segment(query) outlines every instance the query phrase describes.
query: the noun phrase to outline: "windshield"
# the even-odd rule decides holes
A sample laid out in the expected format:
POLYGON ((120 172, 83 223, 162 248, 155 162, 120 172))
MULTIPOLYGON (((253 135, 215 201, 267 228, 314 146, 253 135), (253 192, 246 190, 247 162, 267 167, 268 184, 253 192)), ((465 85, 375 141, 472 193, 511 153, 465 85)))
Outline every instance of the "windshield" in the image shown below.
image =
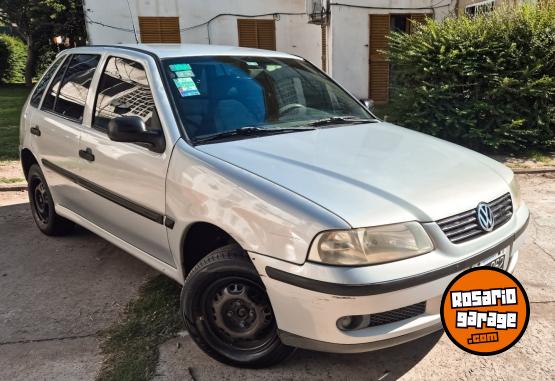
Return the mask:
POLYGON ((343 90, 310 64, 300 59, 265 57, 219 56, 217 57, 191 57, 167 59, 163 61, 165 73, 169 78, 171 91, 181 119, 190 137, 194 140, 208 136, 237 130, 246 127, 254 127, 266 129, 286 129, 301 128, 309 123, 326 119, 343 117, 365 119, 374 119, 370 113, 343 90))

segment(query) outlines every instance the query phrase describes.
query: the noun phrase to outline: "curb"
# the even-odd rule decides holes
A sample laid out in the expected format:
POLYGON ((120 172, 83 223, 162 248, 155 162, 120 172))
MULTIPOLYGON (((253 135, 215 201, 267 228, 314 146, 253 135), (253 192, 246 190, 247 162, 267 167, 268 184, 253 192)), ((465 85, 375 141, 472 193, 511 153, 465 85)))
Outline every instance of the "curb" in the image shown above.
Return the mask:
POLYGON ((0 185, 0 192, 20 191, 27 190, 27 184, 15 184, 11 185, 0 185))
POLYGON ((555 173, 555 168, 551 167, 547 167, 549 168, 516 168, 512 169, 515 174, 534 174, 551 173, 555 173))

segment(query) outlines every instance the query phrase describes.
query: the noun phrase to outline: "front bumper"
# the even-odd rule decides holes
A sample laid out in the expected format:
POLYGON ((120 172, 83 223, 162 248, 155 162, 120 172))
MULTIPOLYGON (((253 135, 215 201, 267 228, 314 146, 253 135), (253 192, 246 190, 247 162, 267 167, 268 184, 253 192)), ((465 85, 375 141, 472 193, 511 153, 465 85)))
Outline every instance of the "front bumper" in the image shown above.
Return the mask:
POLYGON ((477 264, 506 247, 511 246, 507 270, 513 271, 518 259, 518 251, 522 243, 529 216, 527 207, 523 204, 509 222, 497 230, 467 243, 457 245, 451 244, 431 223, 426 226, 436 246, 434 252, 405 260, 381 265, 358 267, 338 267, 307 262, 301 266, 255 253, 249 253, 266 287, 276 318, 281 340, 287 345, 320 351, 348 353, 369 351, 396 345, 419 338, 442 328, 439 312, 443 292, 453 278, 460 272, 477 264), (378 314, 416 304, 425 301, 425 310, 417 316, 381 325, 349 331, 340 330, 337 326, 337 320, 345 316, 378 314))

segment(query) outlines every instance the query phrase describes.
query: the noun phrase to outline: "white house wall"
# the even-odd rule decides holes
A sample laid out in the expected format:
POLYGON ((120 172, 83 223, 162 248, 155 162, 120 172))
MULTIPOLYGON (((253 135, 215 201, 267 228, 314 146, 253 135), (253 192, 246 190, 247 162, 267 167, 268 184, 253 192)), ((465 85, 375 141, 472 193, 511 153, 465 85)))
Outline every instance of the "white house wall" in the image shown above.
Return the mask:
POLYGON ((330 75, 360 99, 368 98, 369 68, 369 14, 394 14, 432 13, 431 4, 450 6, 434 8, 436 19, 440 20, 450 13, 454 2, 450 0, 347 0, 330 0, 331 6, 331 31, 329 52, 330 56, 330 75), (372 9, 366 9, 336 5, 337 3, 373 7, 372 9))
MULTIPOLYGON (((226 45, 238 45, 237 18, 242 18, 235 16, 219 16, 208 25, 201 25, 192 29, 187 29, 203 23, 220 14, 232 13, 246 16, 279 13, 276 20, 276 46, 277 50, 302 56, 321 67, 321 31, 319 26, 308 24, 308 17, 305 13, 305 2, 301 0, 155 0, 130 0, 131 13, 126 0, 85 0, 89 40, 93 44, 135 43, 132 20, 140 38, 138 16, 179 16, 182 43, 206 43, 226 45), (292 15, 286 15, 282 13, 292 13, 292 15)), ((261 16, 260 18, 272 19, 274 16, 261 16)))

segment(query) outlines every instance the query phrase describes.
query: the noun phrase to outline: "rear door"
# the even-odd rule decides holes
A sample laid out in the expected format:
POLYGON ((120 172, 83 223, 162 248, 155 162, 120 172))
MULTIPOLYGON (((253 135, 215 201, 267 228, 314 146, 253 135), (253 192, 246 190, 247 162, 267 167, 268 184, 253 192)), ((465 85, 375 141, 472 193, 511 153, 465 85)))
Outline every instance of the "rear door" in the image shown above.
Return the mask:
POLYGON ((81 203, 79 213, 85 218, 130 244, 170 265, 175 265, 169 249, 164 219, 165 211, 165 180, 172 147, 167 131, 164 132, 150 84, 154 82, 149 79, 148 64, 146 60, 125 58, 113 55, 107 57, 97 87, 91 125, 82 135, 78 150, 83 153, 80 160, 80 175, 84 179, 87 190, 81 203), (149 129, 161 129, 164 133, 166 141, 166 152, 158 153, 154 152, 144 145, 111 141, 106 133, 109 121, 120 116, 139 116, 149 129))
MULTIPOLYGON (((35 152, 38 156, 53 198, 56 203, 73 210, 77 204, 81 190, 77 185, 72 177, 78 170, 78 149, 88 91, 96 68, 100 59, 100 55, 90 54, 75 54, 67 57, 50 82, 38 110, 34 111, 31 118, 31 133, 35 138, 35 152)), ((38 104, 36 99, 32 97, 29 104, 38 104)))
POLYGON ((33 90, 26 107, 22 115, 20 134, 20 140, 23 141, 23 134, 30 132, 30 140, 26 143, 30 145, 33 152, 35 152, 38 136, 39 138, 39 131, 35 128, 29 132, 33 119, 33 115, 40 106, 43 97, 52 78, 56 73, 57 70, 67 57, 63 56, 57 58, 53 63, 46 71, 38 83, 33 90))

